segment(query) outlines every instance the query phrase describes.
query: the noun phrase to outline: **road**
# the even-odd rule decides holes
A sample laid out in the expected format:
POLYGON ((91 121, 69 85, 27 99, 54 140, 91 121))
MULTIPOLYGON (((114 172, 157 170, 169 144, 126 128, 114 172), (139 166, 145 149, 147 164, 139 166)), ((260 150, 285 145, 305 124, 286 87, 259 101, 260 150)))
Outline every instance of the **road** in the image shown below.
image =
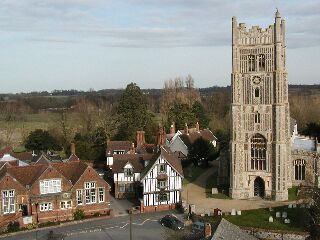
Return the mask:
MULTIPOLYGON (((20 232, 10 236, 0 236, 0 239, 17 240, 46 240, 46 237, 50 230, 54 230, 54 233, 65 235, 65 240, 87 240, 91 239, 98 240, 102 239, 107 240, 129 240, 129 216, 120 216, 106 219, 101 219, 88 222, 84 222, 73 225, 60 226, 48 229, 39 229, 38 231, 20 232)), ((160 240, 166 239, 166 236, 172 231, 160 225, 158 221, 163 216, 173 212, 159 212, 157 213, 153 213, 132 215, 132 239, 141 240, 145 240, 149 239, 160 240)), ((183 215, 174 213, 178 218, 182 219, 183 215)))

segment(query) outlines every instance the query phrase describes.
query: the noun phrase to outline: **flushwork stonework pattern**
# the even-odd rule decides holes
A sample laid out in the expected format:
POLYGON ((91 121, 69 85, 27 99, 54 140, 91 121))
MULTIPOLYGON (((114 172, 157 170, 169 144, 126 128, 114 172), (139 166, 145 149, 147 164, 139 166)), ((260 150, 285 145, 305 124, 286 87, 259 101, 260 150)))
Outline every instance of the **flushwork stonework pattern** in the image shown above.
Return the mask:
POLYGON ((277 11, 275 15, 275 23, 264 30, 258 26, 247 29, 244 23, 237 24, 236 18, 232 17, 232 65, 231 84, 232 88, 231 117, 231 131, 230 152, 231 156, 230 177, 230 197, 237 199, 244 199, 258 196, 283 201, 288 199, 288 188, 292 185, 290 158, 291 160, 290 133, 290 118, 288 96, 288 85, 286 63, 285 22, 277 11))

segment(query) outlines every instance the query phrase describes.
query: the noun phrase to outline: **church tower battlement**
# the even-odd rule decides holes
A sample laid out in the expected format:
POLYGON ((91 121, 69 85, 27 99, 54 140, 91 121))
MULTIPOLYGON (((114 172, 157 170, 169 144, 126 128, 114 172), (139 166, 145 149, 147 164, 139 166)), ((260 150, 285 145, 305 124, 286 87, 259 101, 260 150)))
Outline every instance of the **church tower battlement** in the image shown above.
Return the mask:
POLYGON ((265 29, 255 26, 247 30, 244 23, 237 24, 236 18, 232 17, 232 62, 231 87, 232 91, 231 116, 231 139, 230 144, 231 154, 230 195, 236 199, 243 199, 258 196, 272 198, 276 200, 288 200, 289 174, 288 162, 290 158, 290 124, 288 94, 288 86, 286 64, 285 23, 277 9, 274 24, 265 29))

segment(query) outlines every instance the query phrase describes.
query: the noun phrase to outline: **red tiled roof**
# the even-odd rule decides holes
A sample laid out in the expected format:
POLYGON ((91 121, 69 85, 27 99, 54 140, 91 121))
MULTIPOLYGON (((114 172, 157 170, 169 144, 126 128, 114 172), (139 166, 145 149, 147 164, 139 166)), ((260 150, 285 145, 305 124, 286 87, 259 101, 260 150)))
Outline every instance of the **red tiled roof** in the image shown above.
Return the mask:
POLYGON ((9 154, 15 158, 21 160, 29 160, 31 161, 33 157, 31 152, 14 152, 12 147, 10 146, 8 147, 3 148, 5 149, 0 150, 0 158, 2 158, 4 154, 9 154))
POLYGON ((64 177, 72 182, 72 184, 75 184, 82 175, 87 168, 89 166, 81 161, 71 161, 69 162, 63 162, 55 163, 51 163, 51 165, 59 171, 64 177))
POLYGON ((141 173, 144 167, 144 161, 150 161, 154 155, 146 153, 147 154, 118 154, 113 156, 113 162, 112 171, 115 173, 123 172, 123 169, 124 167, 128 162, 131 163, 134 169, 132 170, 136 173, 141 173))
POLYGON ((189 132, 189 134, 184 134, 184 133, 179 136, 180 138, 184 143, 187 147, 189 147, 198 139, 202 137, 205 140, 210 141, 217 140, 217 139, 209 129, 203 129, 205 130, 195 131, 189 132))
POLYGON ((20 182, 21 184, 25 186, 28 185, 32 185, 41 175, 48 167, 48 166, 41 164, 37 165, 23 166, 9 167, 7 168, 7 172, 20 182))
POLYGON ((106 154, 109 154, 109 152, 112 154, 114 150, 125 150, 123 151, 128 152, 132 146, 132 142, 130 141, 108 141, 107 143, 106 154))

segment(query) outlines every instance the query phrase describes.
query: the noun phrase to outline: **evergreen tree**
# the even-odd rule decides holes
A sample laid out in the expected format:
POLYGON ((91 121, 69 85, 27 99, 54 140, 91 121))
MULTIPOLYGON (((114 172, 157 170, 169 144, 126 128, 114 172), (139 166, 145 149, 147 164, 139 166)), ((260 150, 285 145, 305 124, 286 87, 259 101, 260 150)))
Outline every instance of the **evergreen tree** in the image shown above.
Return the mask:
POLYGON ((193 103, 192 108, 192 112, 195 116, 200 125, 201 129, 208 128, 208 127, 210 120, 202 104, 198 101, 197 101, 193 103))
POLYGON ((136 131, 141 130, 146 130, 146 140, 148 141, 151 136, 155 134, 154 132, 151 132, 153 128, 149 127, 154 125, 152 119, 152 114, 148 111, 148 107, 146 98, 137 84, 133 83, 127 84, 127 86, 120 99, 119 105, 117 111, 118 118, 117 116, 119 126, 118 131, 115 138, 119 140, 129 140, 134 141, 136 136, 136 131))
POLYGON ((30 133, 25 142, 25 148, 29 150, 41 150, 45 151, 50 150, 54 150, 58 151, 62 149, 55 138, 48 133, 50 132, 40 129, 36 129, 30 133))
POLYGON ((168 122, 167 120, 168 125, 172 123, 173 122, 175 123, 176 129, 183 129, 186 122, 188 125, 189 126, 194 126, 197 120, 196 119, 196 115, 192 112, 191 108, 186 104, 176 103, 170 109, 169 113, 168 114, 168 122))

